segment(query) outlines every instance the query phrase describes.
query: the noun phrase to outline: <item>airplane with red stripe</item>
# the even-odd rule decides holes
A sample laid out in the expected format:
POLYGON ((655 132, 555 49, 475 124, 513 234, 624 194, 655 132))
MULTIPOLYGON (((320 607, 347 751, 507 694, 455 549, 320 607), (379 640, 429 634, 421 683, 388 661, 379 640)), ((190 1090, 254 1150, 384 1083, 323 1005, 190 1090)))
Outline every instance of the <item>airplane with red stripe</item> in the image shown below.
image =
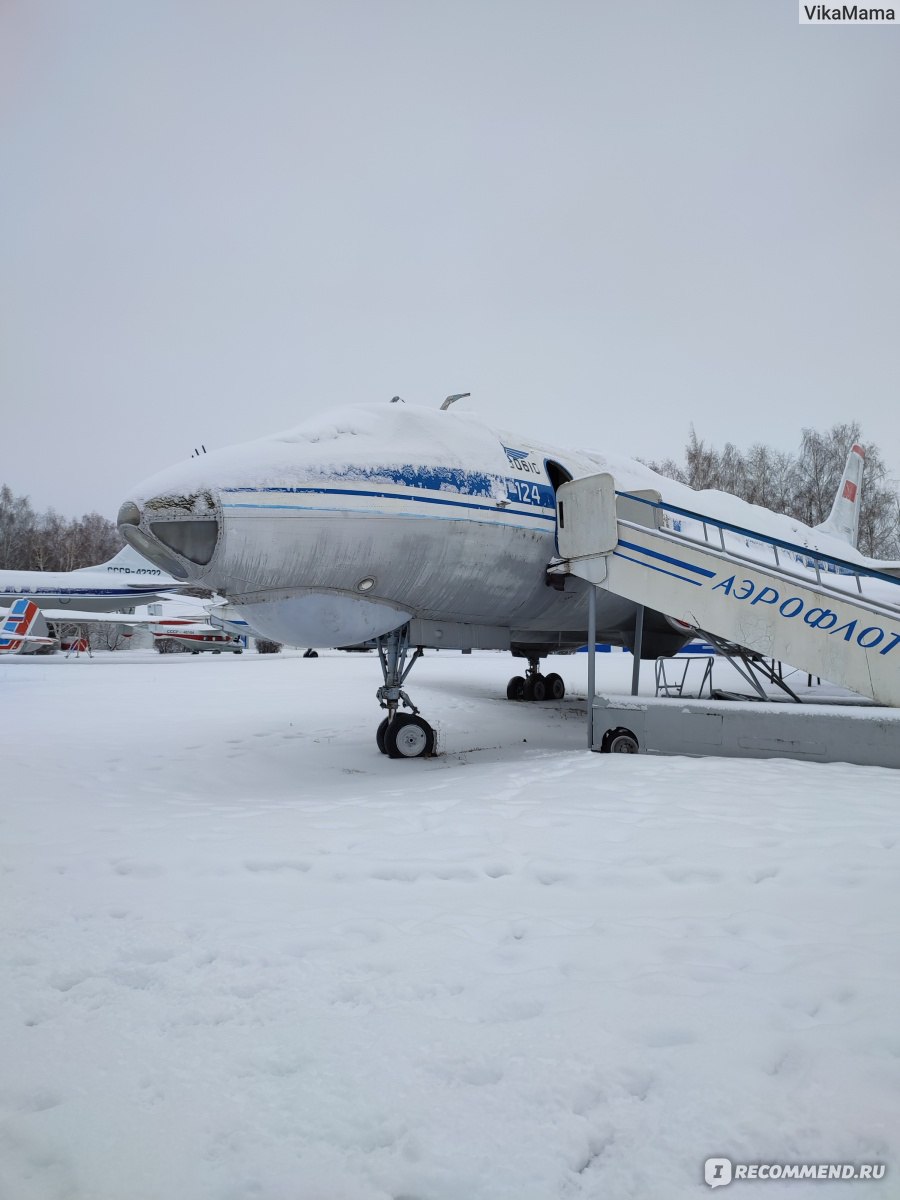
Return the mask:
POLYGON ((55 639, 47 635, 47 628, 39 607, 32 601, 25 598, 18 598, 14 603, 0 626, 0 654, 21 653, 36 645, 55 645, 55 639))

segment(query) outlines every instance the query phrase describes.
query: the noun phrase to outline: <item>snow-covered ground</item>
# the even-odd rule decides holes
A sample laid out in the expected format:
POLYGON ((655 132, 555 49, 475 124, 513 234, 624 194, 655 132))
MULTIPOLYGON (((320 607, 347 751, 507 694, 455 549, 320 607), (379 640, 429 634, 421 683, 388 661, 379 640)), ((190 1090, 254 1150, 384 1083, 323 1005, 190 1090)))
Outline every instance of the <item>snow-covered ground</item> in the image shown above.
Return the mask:
MULTIPOLYGON (((511 704, 504 699, 509 656, 429 654, 408 681, 414 699, 439 729, 442 754, 431 761, 390 761, 375 750, 377 664, 371 655, 195 657, 133 652, 76 660, 22 658, 0 663, 4 740, 0 813, 2 980, 0 987, 0 1197, 4 1200, 675 1200, 704 1194, 703 1161, 714 1154, 748 1162, 886 1161, 883 1183, 734 1183, 735 1196, 900 1196, 900 777, 887 770, 839 765, 594 755, 584 750, 584 655, 553 662, 576 695, 558 704, 511 704)), ((599 657, 599 686, 627 691, 629 656, 599 657)))

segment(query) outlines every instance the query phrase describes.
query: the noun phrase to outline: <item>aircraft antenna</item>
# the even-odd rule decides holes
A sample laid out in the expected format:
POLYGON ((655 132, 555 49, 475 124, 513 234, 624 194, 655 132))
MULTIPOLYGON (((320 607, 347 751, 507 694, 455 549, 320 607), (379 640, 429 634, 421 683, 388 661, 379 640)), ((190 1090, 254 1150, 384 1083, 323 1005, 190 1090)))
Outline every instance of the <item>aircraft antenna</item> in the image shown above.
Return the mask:
POLYGON ((460 399, 471 396, 470 392, 448 395, 440 407, 441 412, 447 410, 454 403, 460 399))

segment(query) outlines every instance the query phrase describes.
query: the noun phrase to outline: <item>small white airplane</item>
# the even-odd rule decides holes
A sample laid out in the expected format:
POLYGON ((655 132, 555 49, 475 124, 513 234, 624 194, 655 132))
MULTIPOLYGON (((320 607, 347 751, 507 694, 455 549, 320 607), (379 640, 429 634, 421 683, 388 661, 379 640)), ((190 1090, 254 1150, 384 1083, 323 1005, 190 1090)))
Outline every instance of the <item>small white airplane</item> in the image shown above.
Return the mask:
POLYGON ((179 589, 184 583, 166 574, 127 545, 107 563, 66 572, 0 570, 0 608, 9 608, 16 599, 23 597, 32 601, 42 609, 72 608, 84 612, 112 612, 130 608, 158 598, 160 594, 179 589))
POLYGON ((195 654, 206 652, 218 653, 227 652, 240 654, 244 650, 246 637, 212 623, 210 616, 210 606, 207 602, 185 598, 173 598, 167 602, 163 601, 149 605, 143 623, 148 626, 155 642, 173 641, 183 649, 195 654))
MULTIPOLYGON (((507 649, 530 663, 527 674, 509 680, 508 698, 561 699, 565 690, 559 674, 540 675, 540 660, 548 654, 573 651, 587 642, 588 585, 574 576, 554 573, 557 488, 572 479, 609 471, 624 492, 653 488, 668 502, 846 559, 856 535, 863 450, 854 446, 830 518, 818 530, 719 492, 696 493, 633 460, 555 448, 491 428, 471 414, 450 409, 397 404, 353 406, 281 434, 208 453, 161 473, 135 488, 119 510, 118 527, 129 544, 173 577, 222 593, 234 613, 263 637, 294 646, 339 647, 377 639, 384 681, 376 696, 387 715, 377 730, 378 748, 396 758, 431 754, 435 735, 402 688, 410 669, 424 647, 507 649)), ((638 606, 605 591, 597 599, 597 639, 633 647, 638 606)), ((651 658, 675 653, 692 634, 660 612, 646 611, 640 656, 651 658)))
POLYGON ((241 637, 230 634, 206 622, 175 621, 169 620, 152 630, 154 640, 158 642, 164 640, 173 641, 187 651, 195 655, 204 652, 219 654, 223 652, 242 654, 245 647, 241 637))

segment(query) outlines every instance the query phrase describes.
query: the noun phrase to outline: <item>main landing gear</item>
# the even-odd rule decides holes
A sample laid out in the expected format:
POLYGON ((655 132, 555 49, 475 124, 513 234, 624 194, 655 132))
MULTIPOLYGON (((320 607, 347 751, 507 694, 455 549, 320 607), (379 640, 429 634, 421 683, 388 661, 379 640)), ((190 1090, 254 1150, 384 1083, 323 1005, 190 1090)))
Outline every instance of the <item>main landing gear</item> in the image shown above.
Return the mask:
POLYGON ((376 693, 380 706, 388 712, 375 733, 378 750, 392 758, 407 758, 432 756, 435 746, 435 732, 421 716, 402 687, 413 666, 424 651, 419 647, 409 656, 410 647, 408 625, 377 639, 377 645, 384 683, 376 693), (398 710, 401 702, 411 712, 403 713, 398 710))
POLYGON ((562 700, 565 695, 565 685, 561 676, 554 672, 544 677, 540 672, 540 657, 529 657, 529 668, 524 676, 515 676, 510 679, 507 686, 507 696, 508 700, 525 701, 562 700))

